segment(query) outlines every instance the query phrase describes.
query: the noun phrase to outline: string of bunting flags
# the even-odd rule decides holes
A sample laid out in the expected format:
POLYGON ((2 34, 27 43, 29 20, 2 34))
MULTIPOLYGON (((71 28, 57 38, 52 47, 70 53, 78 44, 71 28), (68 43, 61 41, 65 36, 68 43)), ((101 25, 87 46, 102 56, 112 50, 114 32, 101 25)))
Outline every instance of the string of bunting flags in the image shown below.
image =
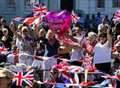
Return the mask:
MULTIPOLYGON (((113 84, 114 84, 116 83, 112 80, 120 80, 119 73, 119 71, 117 72, 115 76, 112 76, 96 70, 92 70, 86 69, 82 67, 76 66, 71 66, 66 63, 62 63, 54 66, 52 67, 55 68, 60 72, 58 73, 62 73, 62 76, 67 79, 72 80, 68 83, 63 83, 64 85, 71 86, 79 86, 77 85, 82 86, 91 86, 96 84, 96 82, 94 81, 88 81, 88 78, 89 74, 94 74, 92 75, 97 74, 102 74, 101 78, 102 77, 104 77, 106 79, 110 79, 113 84), (79 81, 78 78, 79 80, 78 74, 84 74, 85 78, 85 81, 80 83, 77 81, 79 81), (72 72, 74 75, 77 74, 76 78, 71 75, 72 72)), ((28 72, 24 73, 25 72, 20 72, 14 73, 14 77, 13 81, 17 81, 16 82, 17 85, 21 86, 25 83, 30 86, 32 86, 33 81, 35 80, 34 75, 34 74, 33 70, 29 70, 28 72)), ((38 81, 37 80, 38 84, 47 84, 54 85, 58 83, 52 82, 54 81, 50 82, 49 81, 45 82, 41 82, 41 83, 38 81)), ((48 59, 43 59, 43 61, 46 60, 50 60, 49 57, 39 57, 42 58, 46 58, 48 59)), ((64 61, 64 59, 56 58, 64 61)), ((66 59, 65 62, 67 61, 66 59)), ((26 55, 28 55, 27 53, 26 55)), ((30 56, 32 56, 31 54, 30 56)))
MULTIPOLYGON (((87 57, 86 56, 86 60, 83 60, 84 65, 83 67, 75 66, 71 66, 67 64, 69 62, 71 61, 69 60, 64 59, 66 58, 54 58, 57 59, 64 61, 62 62, 67 62, 67 63, 63 63, 58 65, 55 65, 53 68, 55 67, 61 74, 62 72, 62 76, 67 79, 68 79, 72 80, 68 83, 64 83, 64 85, 71 86, 91 86, 96 84, 96 82, 92 81, 88 81, 87 78, 88 80, 88 75, 91 74, 104 74, 100 77, 106 78, 104 79, 109 80, 107 79, 111 80, 111 83, 114 87, 116 83, 115 83, 116 81, 114 80, 120 80, 119 71, 119 70, 117 71, 115 76, 113 76, 106 74, 102 72, 97 71, 97 69, 93 67, 94 68, 91 68, 92 64, 91 62, 91 58, 87 57), (85 76, 85 81, 80 83, 77 81, 79 81, 78 78, 79 80, 78 74, 82 74, 86 75, 85 76), (77 73, 77 75, 78 76, 74 77, 69 73, 73 73, 75 76, 77 73), (87 68, 87 72, 86 70, 87 68)), ((22 86, 24 83, 30 86, 32 86, 32 84, 33 82, 31 81, 35 80, 34 77, 33 70, 31 71, 29 71, 25 73, 23 72, 18 72, 14 74, 14 79, 12 80, 17 82, 15 83, 19 86, 22 86)), ((22 56, 22 54, 25 55, 35 57, 41 58, 39 59, 43 61, 51 60, 52 59, 48 57, 36 56, 37 55, 32 55, 25 53, 21 53, 22 56)), ((56 84, 58 83, 50 82, 40 82, 43 83, 52 84, 56 84)), ((1 50, 4 52, 4 51, 2 48, 1 50)), ((15 55, 19 55, 21 54, 17 54, 15 55)), ((6 49, 5 50, 6 52, 6 49)), ((39 84, 39 81, 38 82, 39 84)))
MULTIPOLYGON (((79 88, 86 87, 94 87, 99 83, 93 80, 88 80, 89 76, 92 75, 94 75, 93 76, 97 74, 98 76, 100 73, 100 77, 102 77, 106 80, 110 80, 106 82, 104 82, 101 84, 97 85, 97 87, 103 87, 106 83, 111 84, 111 88, 116 88, 116 80, 120 80, 120 72, 118 72, 113 76, 110 75, 97 70, 93 64, 92 63, 92 59, 90 56, 84 57, 84 59, 80 61, 84 64, 80 67, 81 66, 72 66, 68 64, 72 61, 64 58, 60 58, 55 56, 57 55, 50 57, 45 57, 41 56, 33 55, 26 53, 10 53, 16 56, 20 56, 20 55, 33 57, 35 59, 37 56, 38 60, 46 62, 49 60, 53 60, 54 57, 54 60, 62 60, 63 63, 62 63, 52 66, 52 70, 51 68, 50 70, 46 69, 52 73, 56 73, 60 74, 58 76, 62 79, 64 79, 64 82, 60 83, 62 84, 68 86, 79 86, 79 88), (84 75, 84 81, 80 82, 79 75, 80 74, 84 75), (53 72, 50 71, 53 70, 53 72)), ((39 29, 39 26, 43 23, 41 22, 45 22, 49 27, 57 36, 59 41, 67 45, 77 46, 80 47, 79 44, 73 41, 71 41, 73 40, 64 34, 67 32, 68 32, 71 25, 71 23, 77 23, 80 19, 80 18, 73 10, 72 13, 71 13, 65 10, 58 12, 52 11, 48 11, 48 8, 42 3, 34 3, 33 6, 32 13, 28 14, 28 16, 22 17, 17 17, 12 20, 14 21, 26 24, 27 25, 35 30, 35 29, 39 29)), ((45 84, 54 85, 59 84, 57 81, 56 83, 55 75, 51 74, 51 79, 46 81, 43 80, 43 82, 35 80, 34 67, 30 67, 34 69, 23 72, 25 71, 22 71, 14 72, 14 75, 13 82, 15 82, 17 86, 22 86, 25 84, 29 85, 31 87, 33 86, 33 82, 35 82, 39 84, 45 84)), ((114 20, 120 21, 120 10, 117 10, 115 13, 114 20)), ((8 53, 8 49, 3 47, 0 47, 0 53, 4 52, 8 53)), ((45 67, 43 70, 44 71, 46 71, 45 67)))

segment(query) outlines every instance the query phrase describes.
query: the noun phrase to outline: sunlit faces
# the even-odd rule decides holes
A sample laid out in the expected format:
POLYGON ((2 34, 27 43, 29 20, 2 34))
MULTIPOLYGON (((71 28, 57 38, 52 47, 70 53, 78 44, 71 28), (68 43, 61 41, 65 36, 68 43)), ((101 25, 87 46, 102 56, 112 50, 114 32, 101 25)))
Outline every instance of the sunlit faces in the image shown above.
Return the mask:
POLYGON ((23 24, 19 24, 18 26, 18 30, 21 30, 23 26, 23 24))
POLYGON ((22 28, 22 34, 24 35, 28 35, 28 27, 24 26, 22 28))
POLYGON ((54 37, 55 35, 53 31, 49 30, 48 31, 46 35, 46 38, 49 39, 54 39, 54 37))
POLYGON ((116 49, 116 51, 120 52, 120 46, 117 46, 116 49))
POLYGON ((0 21, 2 25, 6 25, 6 21, 3 17, 0 21))
POLYGON ((8 29, 4 28, 2 29, 3 35, 7 36, 8 34, 8 29))
POLYGON ((89 32, 88 35, 87 39, 91 42, 97 41, 96 40, 97 34, 93 32, 89 32))
POLYGON ((115 45, 117 51, 120 52, 120 42, 117 42, 115 45))
POLYGON ((101 34, 99 37, 101 43, 104 44, 107 40, 107 34, 101 34))
POLYGON ((46 32, 45 29, 41 28, 43 29, 40 29, 39 33, 39 37, 45 37, 46 32))
POLYGON ((75 33, 79 33, 78 34, 82 31, 81 30, 79 27, 75 27, 74 29, 75 33))
POLYGON ((117 40, 120 40, 120 35, 118 35, 117 38, 117 40))

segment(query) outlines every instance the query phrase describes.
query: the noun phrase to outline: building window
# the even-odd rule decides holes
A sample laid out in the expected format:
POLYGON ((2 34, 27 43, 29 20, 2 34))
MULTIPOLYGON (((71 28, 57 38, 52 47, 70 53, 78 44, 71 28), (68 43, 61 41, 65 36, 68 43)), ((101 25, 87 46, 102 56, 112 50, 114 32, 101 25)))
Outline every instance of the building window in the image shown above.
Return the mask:
MULTIPOLYGON (((33 3, 38 2, 38 0, 24 0, 24 6, 25 6, 25 8, 31 8, 32 7, 33 3)), ((40 1, 40 0, 39 1, 40 1)))
POLYGON ((24 4, 25 8, 31 7, 30 6, 30 1, 32 0, 24 0, 24 4))
POLYGON ((97 6, 97 8, 104 8, 105 6, 105 0, 97 0, 97 4, 96 2, 97 6))
POLYGON ((10 8, 15 8, 16 6, 16 0, 7 0, 7 7, 10 8))
POLYGON ((112 5, 113 3, 112 7, 115 8, 120 8, 120 0, 112 0, 112 5))

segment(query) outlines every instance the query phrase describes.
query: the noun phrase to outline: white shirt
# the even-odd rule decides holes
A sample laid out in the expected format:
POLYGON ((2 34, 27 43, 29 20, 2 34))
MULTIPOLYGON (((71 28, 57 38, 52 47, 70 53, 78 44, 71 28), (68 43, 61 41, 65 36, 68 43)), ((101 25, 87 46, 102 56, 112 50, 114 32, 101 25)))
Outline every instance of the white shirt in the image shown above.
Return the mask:
POLYGON ((40 67, 40 69, 45 70, 45 69, 49 70, 50 69, 55 65, 57 64, 57 58, 51 57, 42 57, 44 58, 48 58, 48 60, 43 61, 37 60, 35 59, 32 64, 33 67, 40 67))
POLYGON ((7 57, 7 63, 15 64, 14 63, 15 55, 13 54, 9 54, 7 57))
MULTIPOLYGON (((71 61, 77 61, 82 58, 80 57, 83 57, 83 51, 79 48, 73 48, 71 54, 71 61)), ((80 36, 73 37, 78 40, 79 44, 81 42, 82 43, 84 39, 84 36, 82 35, 80 36)))
POLYGON ((94 64, 98 64, 111 62, 111 51, 112 51, 111 47, 108 47, 108 40, 105 44, 97 43, 94 49, 94 62, 93 60, 94 64))

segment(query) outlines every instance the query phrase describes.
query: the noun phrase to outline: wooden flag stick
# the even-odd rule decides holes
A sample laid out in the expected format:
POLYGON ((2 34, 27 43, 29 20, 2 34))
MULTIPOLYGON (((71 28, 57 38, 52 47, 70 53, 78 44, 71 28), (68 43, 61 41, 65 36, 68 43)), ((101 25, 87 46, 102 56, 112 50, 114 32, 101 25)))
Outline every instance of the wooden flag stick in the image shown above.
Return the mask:
POLYGON ((85 82, 87 82, 88 74, 88 69, 85 69, 85 75, 84 73, 85 77, 85 82))

